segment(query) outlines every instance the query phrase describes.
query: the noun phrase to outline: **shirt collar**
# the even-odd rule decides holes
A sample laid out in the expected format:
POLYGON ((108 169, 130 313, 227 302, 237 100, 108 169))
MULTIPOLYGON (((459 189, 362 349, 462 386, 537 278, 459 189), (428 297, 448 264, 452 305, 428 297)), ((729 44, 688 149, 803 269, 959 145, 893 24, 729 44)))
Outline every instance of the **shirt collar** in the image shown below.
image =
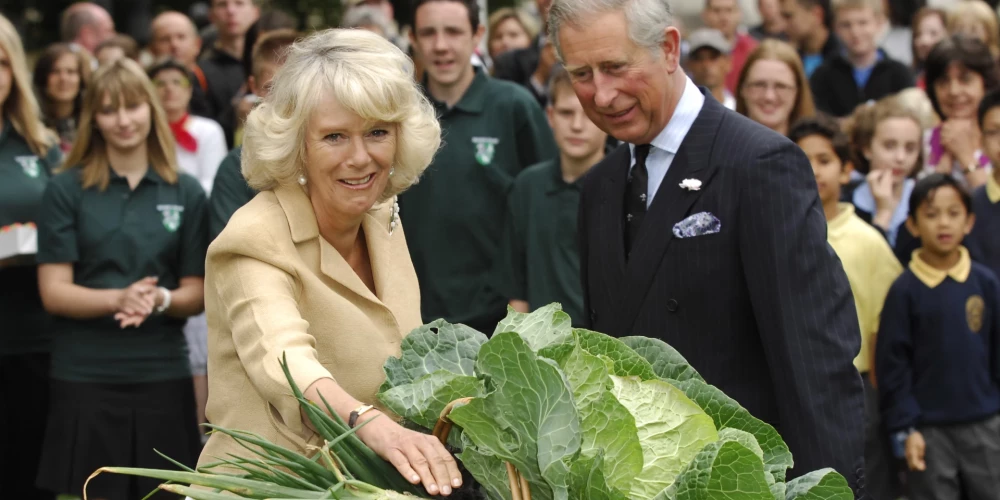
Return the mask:
POLYGON ((848 224, 855 214, 855 210, 853 204, 849 203, 839 203, 838 206, 839 211, 837 216, 828 222, 828 231, 831 236, 843 230, 848 224))
MULTIPOLYGON (((468 88, 460 99, 453 107, 469 113, 479 114, 484 110, 487 96, 487 89, 488 77, 484 71, 479 66, 473 66, 474 76, 473 80, 468 88)), ((430 93, 428 83, 428 75, 425 74, 423 84, 426 96, 434 103, 436 107, 446 110, 448 109, 446 104, 435 99, 430 93)))
MULTIPOLYGON (((689 77, 685 77, 685 88, 674 112, 667 125, 650 143, 653 147, 675 155, 687 134, 693 125, 699 114, 705 101, 705 97, 689 77)), ((629 148, 633 158, 635 145, 630 143, 629 148)))
MULTIPOLYGON (((162 178, 155 170, 151 164, 147 169, 147 170, 141 181, 149 181, 155 184, 159 184, 163 182, 162 178)), ((110 181, 120 180, 127 183, 126 177, 118 175, 109 165, 110 177, 110 181)))
POLYGON ((946 270, 941 270, 933 267, 921 258, 921 250, 919 249, 914 251, 909 266, 909 268, 918 279, 930 288, 935 288, 943 282, 949 277, 960 283, 964 283, 968 278, 971 271, 971 259, 965 246, 959 248, 960 252, 960 258, 957 264, 950 269, 946 270))
POLYGON ((986 193, 988 198, 990 202, 995 204, 1000 202, 1000 184, 997 180, 995 175, 991 175, 988 180, 986 186, 986 193))

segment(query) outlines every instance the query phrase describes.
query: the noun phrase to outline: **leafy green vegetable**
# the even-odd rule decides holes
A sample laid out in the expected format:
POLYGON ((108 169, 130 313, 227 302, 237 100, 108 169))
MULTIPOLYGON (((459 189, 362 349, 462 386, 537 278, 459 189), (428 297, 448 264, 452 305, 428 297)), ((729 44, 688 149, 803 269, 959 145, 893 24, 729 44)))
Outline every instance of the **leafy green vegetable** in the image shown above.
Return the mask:
POLYGON ((714 499, 773 500, 760 459, 752 451, 736 441, 721 440, 710 444, 699 452, 677 479, 676 483, 656 497, 656 500, 691 500, 714 499))
POLYGON ((510 332, 497 334, 481 348, 475 367, 485 378, 489 392, 486 397, 472 400, 469 404, 453 409, 450 418, 482 452, 514 464, 522 475, 541 491, 533 491, 533 497, 542 500, 549 498, 566 499, 568 494, 569 466, 570 460, 579 450, 581 445, 579 416, 566 378, 553 361, 538 357, 518 334, 510 332), (543 491, 546 484, 551 491, 543 491))
POLYGON ((714 421, 718 429, 732 428, 745 431, 753 435, 763 452, 765 468, 777 482, 784 482, 787 470, 792 467, 793 463, 791 452, 775 429, 770 425, 754 417, 744 408, 717 388, 699 380, 690 379, 683 382, 672 382, 675 386, 682 390, 686 395, 697 403, 714 421))
POLYGON ((558 304, 550 304, 529 314, 519 313, 510 308, 508 310, 508 316, 497 325, 493 335, 506 332, 516 332, 533 350, 537 352, 548 346, 567 343, 572 340, 572 324, 570 316, 562 311, 558 304))
POLYGON ((594 456, 600 452, 604 457, 605 470, 603 480, 608 484, 623 491, 628 491, 632 479, 643 469, 643 454, 634 417, 610 392, 613 383, 609 375, 607 362, 577 347, 561 366, 567 376, 578 408, 583 430, 581 452, 584 456, 594 456))
POLYGON ((380 390, 384 391, 393 387, 410 383, 421 377, 437 371, 442 370, 461 375, 473 375, 476 357, 480 347, 488 340, 484 334, 464 325, 453 325, 442 320, 438 320, 413 330, 403 341, 401 345, 402 358, 389 357, 383 366, 387 379, 380 390))
POLYGON ((432 427, 436 415, 449 400, 472 396, 471 402, 452 410, 451 419, 461 434, 455 441, 464 449, 458 457, 483 487, 483 491, 493 500, 512 499, 505 462, 511 463, 529 484, 535 500, 566 499, 623 500, 845 500, 852 495, 845 480, 833 471, 821 471, 785 485, 786 472, 794 464, 789 449, 773 427, 756 418, 734 400, 706 382, 678 351, 659 340, 639 337, 615 338, 590 330, 571 329, 568 317, 554 304, 525 315, 511 311, 497 327, 493 338, 486 341, 475 332, 439 321, 415 331, 404 344, 402 358, 386 363, 387 381, 380 396, 390 408, 423 427, 432 427))
POLYGON ((626 345, 650 363, 653 370, 659 378, 681 381, 692 379, 704 380, 679 352, 661 340, 644 337, 633 336, 619 339, 626 345))
POLYGON ((454 400, 465 397, 479 397, 485 394, 481 382, 476 376, 458 374, 444 370, 439 370, 423 376, 411 383, 394 387, 380 394, 380 398, 387 408, 399 415, 427 429, 433 429, 444 407, 454 400))
POLYGON ((672 484, 677 476, 691 460, 705 445, 717 441, 719 437, 712 419, 678 389, 669 383, 658 380, 641 381, 633 377, 626 378, 613 376, 614 387, 613 394, 635 418, 640 443, 642 447, 644 463, 642 470, 635 478, 630 489, 630 497, 645 499, 652 498, 672 484))
POLYGON ((854 497, 845 478, 831 469, 827 468, 811 472, 787 483, 785 500, 852 500, 854 497))

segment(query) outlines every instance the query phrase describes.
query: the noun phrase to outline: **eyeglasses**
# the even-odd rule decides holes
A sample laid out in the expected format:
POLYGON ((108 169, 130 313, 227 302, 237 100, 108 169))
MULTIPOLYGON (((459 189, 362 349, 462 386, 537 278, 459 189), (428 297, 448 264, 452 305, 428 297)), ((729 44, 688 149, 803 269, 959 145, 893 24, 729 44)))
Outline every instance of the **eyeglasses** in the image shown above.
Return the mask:
POLYGON ((768 90, 773 89, 776 94, 780 97, 787 98, 793 97, 797 91, 797 87, 793 85, 789 85, 779 82, 756 81, 746 83, 744 86, 748 93, 758 96, 766 94, 768 90))
POLYGON ((183 88, 188 88, 191 86, 190 82, 186 79, 169 80, 163 79, 154 79, 153 82, 158 89, 162 89, 171 86, 183 88))

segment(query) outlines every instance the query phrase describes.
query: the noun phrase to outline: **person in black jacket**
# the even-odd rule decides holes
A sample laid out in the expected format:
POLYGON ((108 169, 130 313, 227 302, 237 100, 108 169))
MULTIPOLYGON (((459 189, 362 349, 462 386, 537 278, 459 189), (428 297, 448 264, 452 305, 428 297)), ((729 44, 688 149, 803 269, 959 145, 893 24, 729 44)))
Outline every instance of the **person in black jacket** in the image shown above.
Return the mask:
POLYGON ((820 66, 810 78, 810 83, 815 99, 817 109, 836 117, 846 117, 859 105, 870 100, 876 100, 915 85, 914 75, 907 66, 888 57, 877 45, 877 37, 881 27, 882 5, 881 0, 840 0, 833 3, 834 29, 844 48, 842 53, 830 58, 820 66))
POLYGON ((527 48, 513 50, 500 54, 493 62, 493 77, 516 83, 527 89, 536 99, 543 109, 548 105, 547 87, 549 78, 556 61, 554 52, 547 39, 544 26, 551 0, 536 0, 536 4, 543 23, 543 28, 527 48))

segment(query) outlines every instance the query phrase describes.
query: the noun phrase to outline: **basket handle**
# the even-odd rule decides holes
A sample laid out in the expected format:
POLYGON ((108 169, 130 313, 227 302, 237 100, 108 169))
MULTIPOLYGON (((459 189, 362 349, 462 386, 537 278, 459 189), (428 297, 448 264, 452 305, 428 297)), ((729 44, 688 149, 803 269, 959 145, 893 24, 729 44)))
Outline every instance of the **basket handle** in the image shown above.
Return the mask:
MULTIPOLYGON (((448 417, 450 413, 456 405, 463 405, 468 403, 474 398, 468 397, 458 399, 449 403, 442 411, 432 433, 442 444, 446 445, 450 433, 453 426, 452 422, 448 417)), ((531 500, 530 486, 528 482, 519 472, 513 464, 505 462, 512 499, 513 500, 531 500)))

